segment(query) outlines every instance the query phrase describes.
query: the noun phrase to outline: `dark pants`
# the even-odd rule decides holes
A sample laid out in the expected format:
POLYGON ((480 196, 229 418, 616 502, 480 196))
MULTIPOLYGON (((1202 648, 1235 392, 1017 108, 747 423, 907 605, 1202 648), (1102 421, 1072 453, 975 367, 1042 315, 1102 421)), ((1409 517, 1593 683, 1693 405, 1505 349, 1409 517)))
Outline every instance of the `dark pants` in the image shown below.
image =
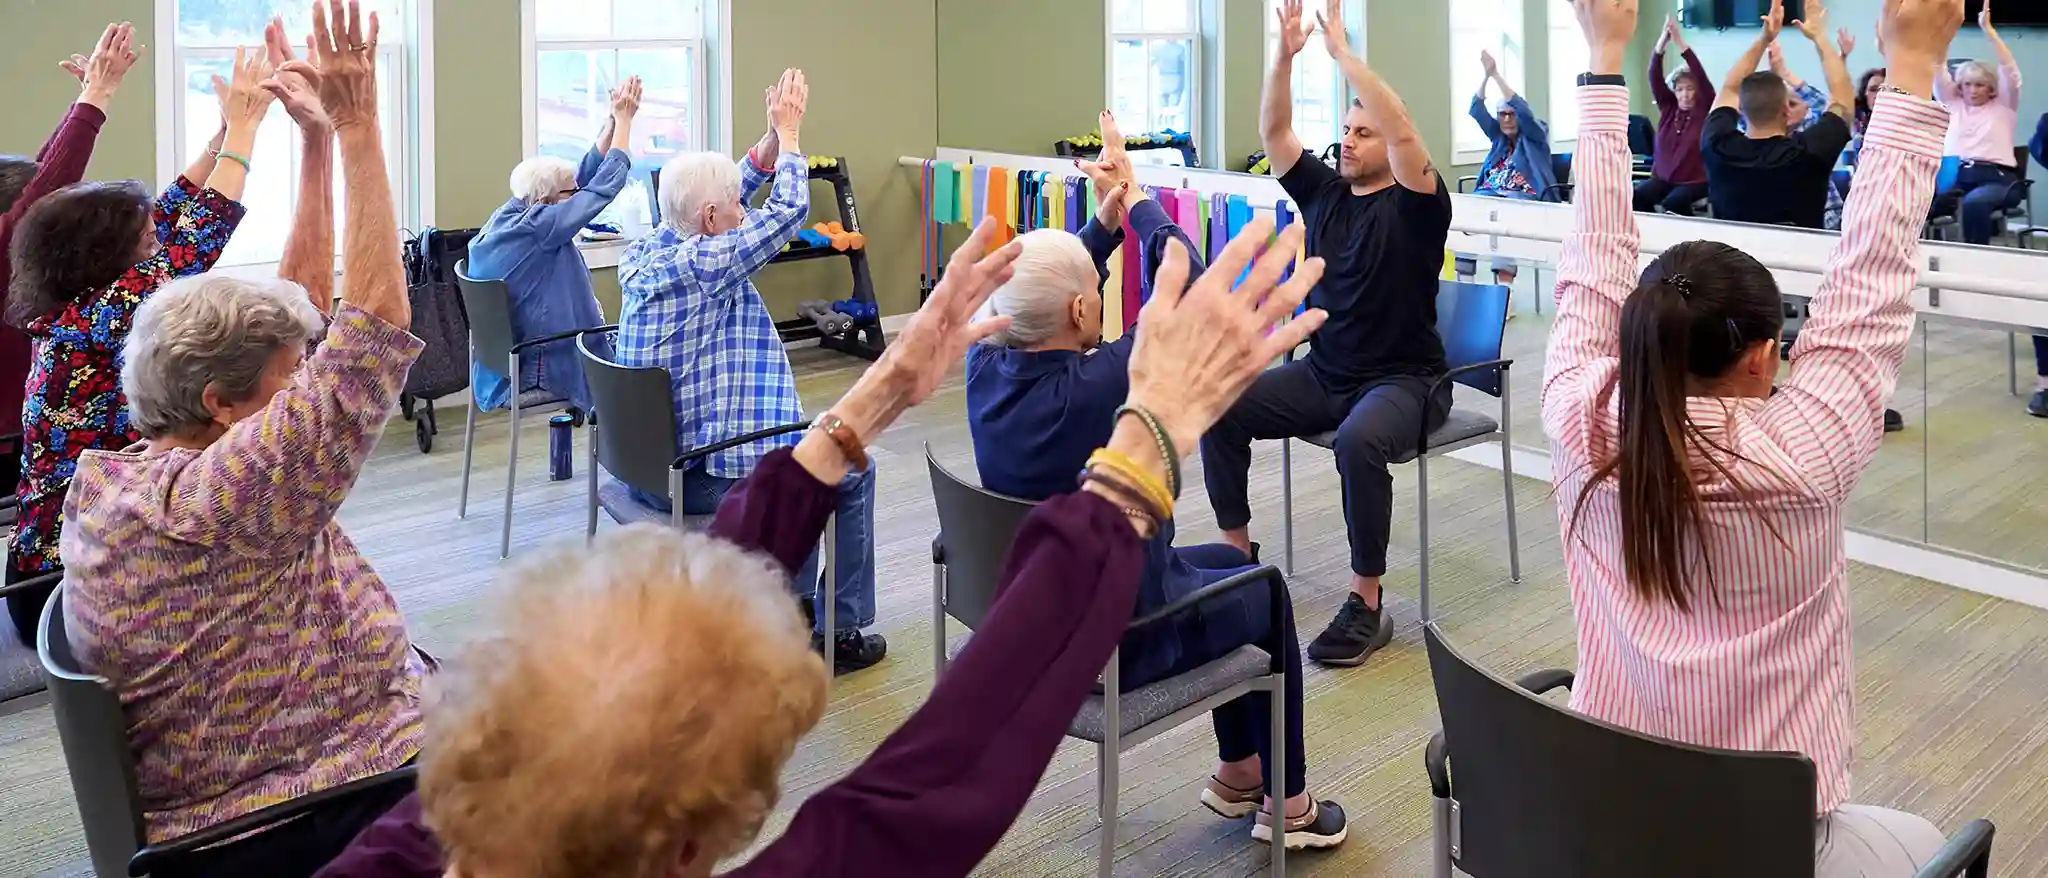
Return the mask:
POLYGON ((1432 377, 1409 375, 1386 377, 1348 393, 1331 392, 1306 360, 1265 371, 1201 441, 1205 485, 1220 528, 1227 531, 1246 527, 1251 517, 1247 494, 1251 441, 1298 438, 1336 430, 1335 453, 1355 575, 1375 577, 1385 574, 1392 501, 1391 461, 1411 459, 1422 430, 1441 427, 1452 405, 1449 381, 1431 398, 1425 398, 1432 377))
POLYGON ((1693 204, 1708 196, 1708 187, 1706 183, 1686 184, 1676 184, 1652 177, 1639 182, 1634 186, 1633 199, 1633 210, 1641 212, 1650 212, 1661 206, 1668 212, 1686 216, 1693 215, 1693 204))
POLYGON ((173 866, 152 871, 153 878, 218 878, 222 876, 264 876, 268 878, 309 878, 338 855, 364 829, 413 791, 415 785, 409 782, 365 792, 331 802, 299 818, 239 840, 199 851, 173 866))
POLYGON ((2018 190, 2010 185, 2021 179, 2014 169, 1986 162, 1967 162, 1959 168, 1952 192, 1960 195, 1960 205, 1958 209, 1964 242, 1972 244, 1989 244, 1994 231, 1992 212, 2018 205, 2018 190))
MULTIPOLYGON (((35 587, 9 595, 6 599, 7 609, 19 640, 22 644, 32 648, 36 646, 37 631, 41 614, 56 588, 54 581, 49 585, 35 587)), ((61 573, 61 569, 50 571, 20 572, 9 565, 4 579, 8 585, 54 573, 61 573)))
MULTIPOLYGON (((1284 732, 1287 736, 1284 796, 1299 795, 1305 790, 1306 764, 1303 736, 1302 651, 1295 631, 1291 603, 1283 589, 1277 618, 1269 584, 1261 582, 1243 587, 1125 636, 1119 651, 1120 680, 1124 691, 1198 668, 1248 644, 1283 660, 1287 675, 1283 696, 1287 709, 1284 732), (1149 657, 1178 653, 1164 665, 1149 657)), ((1253 693, 1228 702, 1211 712, 1220 761, 1235 762, 1257 755, 1261 758, 1267 792, 1273 791, 1270 704, 1266 693, 1253 693)), ((1143 615, 1165 604, 1147 607, 1142 596, 1155 593, 1167 604, 1200 587, 1252 568, 1252 559, 1226 543, 1172 549, 1179 559, 1196 569, 1198 575, 1171 581, 1164 591, 1145 589, 1134 614, 1143 615)))
POLYGON ((2037 376, 2048 376, 2048 336, 2036 335, 2032 339, 2037 365, 2037 376))

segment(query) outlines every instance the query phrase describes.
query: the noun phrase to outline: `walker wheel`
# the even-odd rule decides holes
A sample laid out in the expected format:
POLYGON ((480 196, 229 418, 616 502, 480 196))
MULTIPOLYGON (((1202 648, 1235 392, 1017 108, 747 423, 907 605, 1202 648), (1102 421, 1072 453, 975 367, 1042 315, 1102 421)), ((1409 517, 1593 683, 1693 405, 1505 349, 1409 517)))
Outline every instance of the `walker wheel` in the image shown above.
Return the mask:
POLYGON ((433 429, 427 418, 415 419, 415 428, 416 438, 419 449, 422 453, 430 453, 433 445, 433 429))

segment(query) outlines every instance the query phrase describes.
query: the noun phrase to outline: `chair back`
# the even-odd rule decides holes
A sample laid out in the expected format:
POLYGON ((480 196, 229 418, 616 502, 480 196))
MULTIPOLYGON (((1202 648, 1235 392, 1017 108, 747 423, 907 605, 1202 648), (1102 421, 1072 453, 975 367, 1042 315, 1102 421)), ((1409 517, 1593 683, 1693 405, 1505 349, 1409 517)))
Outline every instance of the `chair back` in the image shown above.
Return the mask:
MULTIPOLYGON (((1440 280, 1436 308, 1436 324, 1444 346, 1448 366, 1453 369, 1500 359, 1510 291, 1505 285, 1440 280)), ((1453 380, 1498 398, 1502 393, 1500 372, 1496 369, 1479 369, 1459 375, 1453 380)))
POLYGON ((51 692, 53 712, 94 871, 98 876, 126 876, 130 859, 146 839, 132 754, 126 737, 127 722, 118 698, 107 679, 84 671, 72 652, 63 616, 64 589, 61 584, 45 606, 39 624, 39 656, 51 692))
POLYGON ((2030 153, 2026 145, 2014 146, 2015 166, 2019 178, 2026 180, 2028 173, 2030 153))
POLYGON ((1631 114, 1629 118, 1628 137, 1631 153, 1640 156, 1653 156, 1655 148, 1655 129, 1648 117, 1640 114, 1631 114))
POLYGON ((945 612, 971 629, 977 628, 996 599, 1004 563, 1019 528, 1036 503, 993 493, 957 478, 936 460, 928 444, 925 449, 941 532, 938 540, 942 550, 946 583, 942 600, 945 612))
POLYGON ((1437 624, 1430 623, 1424 632, 1448 754, 1459 867, 1476 878, 1772 875, 1812 875, 1816 784, 1814 764, 1801 754, 1741 752, 1695 747, 1642 735, 1579 715, 1476 666, 1447 643, 1437 624))
POLYGON ((597 422, 594 432, 598 463, 618 481, 657 497, 669 496, 669 470, 678 453, 671 376, 667 369, 656 366, 625 366, 615 362, 609 330, 595 330, 578 335, 576 341, 597 422))
MULTIPOLYGON (((509 288, 503 280, 478 280, 469 276, 465 259, 456 263, 455 270, 468 320, 472 357, 494 371, 506 370, 513 346, 516 342, 510 311, 509 288)), ((509 380, 517 381, 517 376, 509 376, 509 380)))
POLYGON ((1570 184, 1572 180, 1572 174, 1573 152, 1566 151, 1553 154, 1551 158, 1554 181, 1559 184, 1570 184))

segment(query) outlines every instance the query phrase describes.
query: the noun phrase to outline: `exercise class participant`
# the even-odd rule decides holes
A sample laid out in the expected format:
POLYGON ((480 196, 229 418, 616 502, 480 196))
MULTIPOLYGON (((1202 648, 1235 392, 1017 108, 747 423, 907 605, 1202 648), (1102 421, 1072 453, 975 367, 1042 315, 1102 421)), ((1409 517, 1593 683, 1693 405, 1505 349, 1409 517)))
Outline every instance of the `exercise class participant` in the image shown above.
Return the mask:
POLYGON ((1774 3, 1757 38, 1727 74, 1708 120, 1702 147, 1714 217, 1741 222, 1824 228, 1831 173, 1850 137, 1849 114, 1854 101, 1853 87, 1838 47, 1826 38, 1826 12, 1818 2, 1808 3, 1806 19, 1794 25, 1814 43, 1827 77, 1829 92, 1827 112, 1808 129, 1792 133, 1790 116, 1804 111, 1779 74, 1756 70, 1757 63, 1784 25, 1782 3, 1774 3))
POLYGON ((2012 54, 1991 23, 1990 5, 1987 1, 1979 11, 1978 25, 1997 58, 1996 67, 1979 60, 1963 61, 1951 77, 1945 59, 1933 74, 1937 97, 1952 115, 1944 153, 1959 159, 1954 185, 1945 196, 1961 199, 1957 211, 1965 243, 1989 244, 1995 228, 1992 212, 2018 204, 2024 194, 2016 185, 2021 178, 2014 152, 2022 75, 2012 54))
POLYGON ((1660 116, 1656 133, 1651 177, 1635 185, 1633 204, 1635 211, 1650 211, 1658 209, 1677 214, 1692 214, 1692 205, 1707 197, 1707 174, 1701 158, 1701 133, 1711 106, 1700 97, 1711 81, 1704 66, 1682 36, 1676 20, 1668 16, 1654 48, 1648 76, 1660 116), (1685 69, 1664 75, 1664 61, 1667 48, 1675 43, 1685 63, 1685 69))
MULTIPOLYGON (((1478 183, 1473 194, 1521 200, 1541 200, 1549 197, 1556 182, 1546 123, 1536 115, 1523 97, 1514 91, 1500 72, 1491 52, 1481 51, 1483 75, 1479 88, 1471 100, 1468 113, 1490 142, 1489 152, 1482 163, 1478 183), (1502 94, 1502 103, 1497 113, 1489 113, 1486 97, 1489 84, 1497 84, 1502 94)), ((1515 262, 1503 260, 1493 266, 1496 283, 1511 284, 1517 274, 1515 262)))
POLYGON ((1382 618, 1382 588, 1392 509, 1392 478, 1387 468, 1423 431, 1441 426, 1451 405, 1449 384, 1426 397, 1430 383, 1446 371, 1443 347, 1436 330, 1435 300, 1452 210, 1450 196, 1399 96, 1352 52, 1340 17, 1342 0, 1330 0, 1318 20, 1326 46, 1357 94, 1346 118, 1337 171, 1307 153, 1292 130, 1292 60, 1309 39, 1299 0, 1284 0, 1279 52, 1268 78, 1262 110, 1262 136, 1280 184, 1301 207, 1308 227, 1307 253, 1326 259, 1324 276, 1311 295, 1312 304, 1330 313, 1305 359, 1265 372, 1201 442, 1206 487, 1225 540, 1249 553, 1248 475, 1252 440, 1309 436, 1333 430, 1354 574, 1343 606, 1307 650, 1312 660, 1355 666, 1392 638, 1382 618))
POLYGON ((1927 862, 1945 840, 1936 826, 1917 816, 1848 802, 1854 721, 1843 508, 1882 441, 1875 421, 1895 387, 1913 323, 1918 235, 1932 198, 1947 114, 1930 99, 1933 73, 1961 21, 1963 0, 1889 0, 1882 28, 1892 81, 1876 104, 1855 189, 1784 383, 1774 395, 1783 301, 1772 274, 1748 254, 1711 240, 1676 244, 1638 274, 1640 237, 1629 202, 1628 91, 1618 74, 1635 22, 1635 0, 1574 0, 1594 64, 1592 83, 1581 87, 1576 218, 1559 263, 1558 310, 1547 356, 1541 415, 1551 446, 1579 648, 1571 707, 1599 720, 1696 745, 1751 751, 1795 751, 1811 759, 1817 779, 1815 873, 1820 878, 1905 878, 1927 862))

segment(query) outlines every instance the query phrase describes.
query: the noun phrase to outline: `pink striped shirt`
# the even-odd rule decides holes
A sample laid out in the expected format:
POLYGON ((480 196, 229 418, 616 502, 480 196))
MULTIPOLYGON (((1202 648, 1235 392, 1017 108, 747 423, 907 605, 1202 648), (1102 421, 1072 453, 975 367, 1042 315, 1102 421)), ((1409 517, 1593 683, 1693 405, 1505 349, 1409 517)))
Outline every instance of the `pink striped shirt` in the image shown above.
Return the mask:
POLYGON ((1688 415, 1716 443, 1740 453, 1723 463, 1760 506, 1777 535, 1694 450, 1693 472, 1700 473, 1714 583, 1689 612, 1638 597, 1622 574, 1618 495, 1611 479, 1594 489, 1576 526, 1569 516, 1590 471, 1614 453, 1619 430, 1617 382, 1621 306, 1637 285, 1640 238, 1631 210, 1626 87, 1588 86, 1580 88, 1581 128, 1576 164, 1575 228, 1564 245, 1543 396, 1543 422, 1551 441, 1560 517, 1570 529, 1565 557, 1578 629, 1579 655, 1571 706, 1591 716, 1660 737, 1721 748, 1803 752, 1817 764, 1819 814, 1834 810, 1848 795, 1853 744, 1850 634, 1841 509, 1879 446, 1882 408, 1893 391, 1915 316, 1907 295, 1917 282, 1916 239, 1932 196, 1948 114, 1938 104, 1891 93, 1880 95, 1837 243, 1779 393, 1771 398, 1693 398, 1688 415))

